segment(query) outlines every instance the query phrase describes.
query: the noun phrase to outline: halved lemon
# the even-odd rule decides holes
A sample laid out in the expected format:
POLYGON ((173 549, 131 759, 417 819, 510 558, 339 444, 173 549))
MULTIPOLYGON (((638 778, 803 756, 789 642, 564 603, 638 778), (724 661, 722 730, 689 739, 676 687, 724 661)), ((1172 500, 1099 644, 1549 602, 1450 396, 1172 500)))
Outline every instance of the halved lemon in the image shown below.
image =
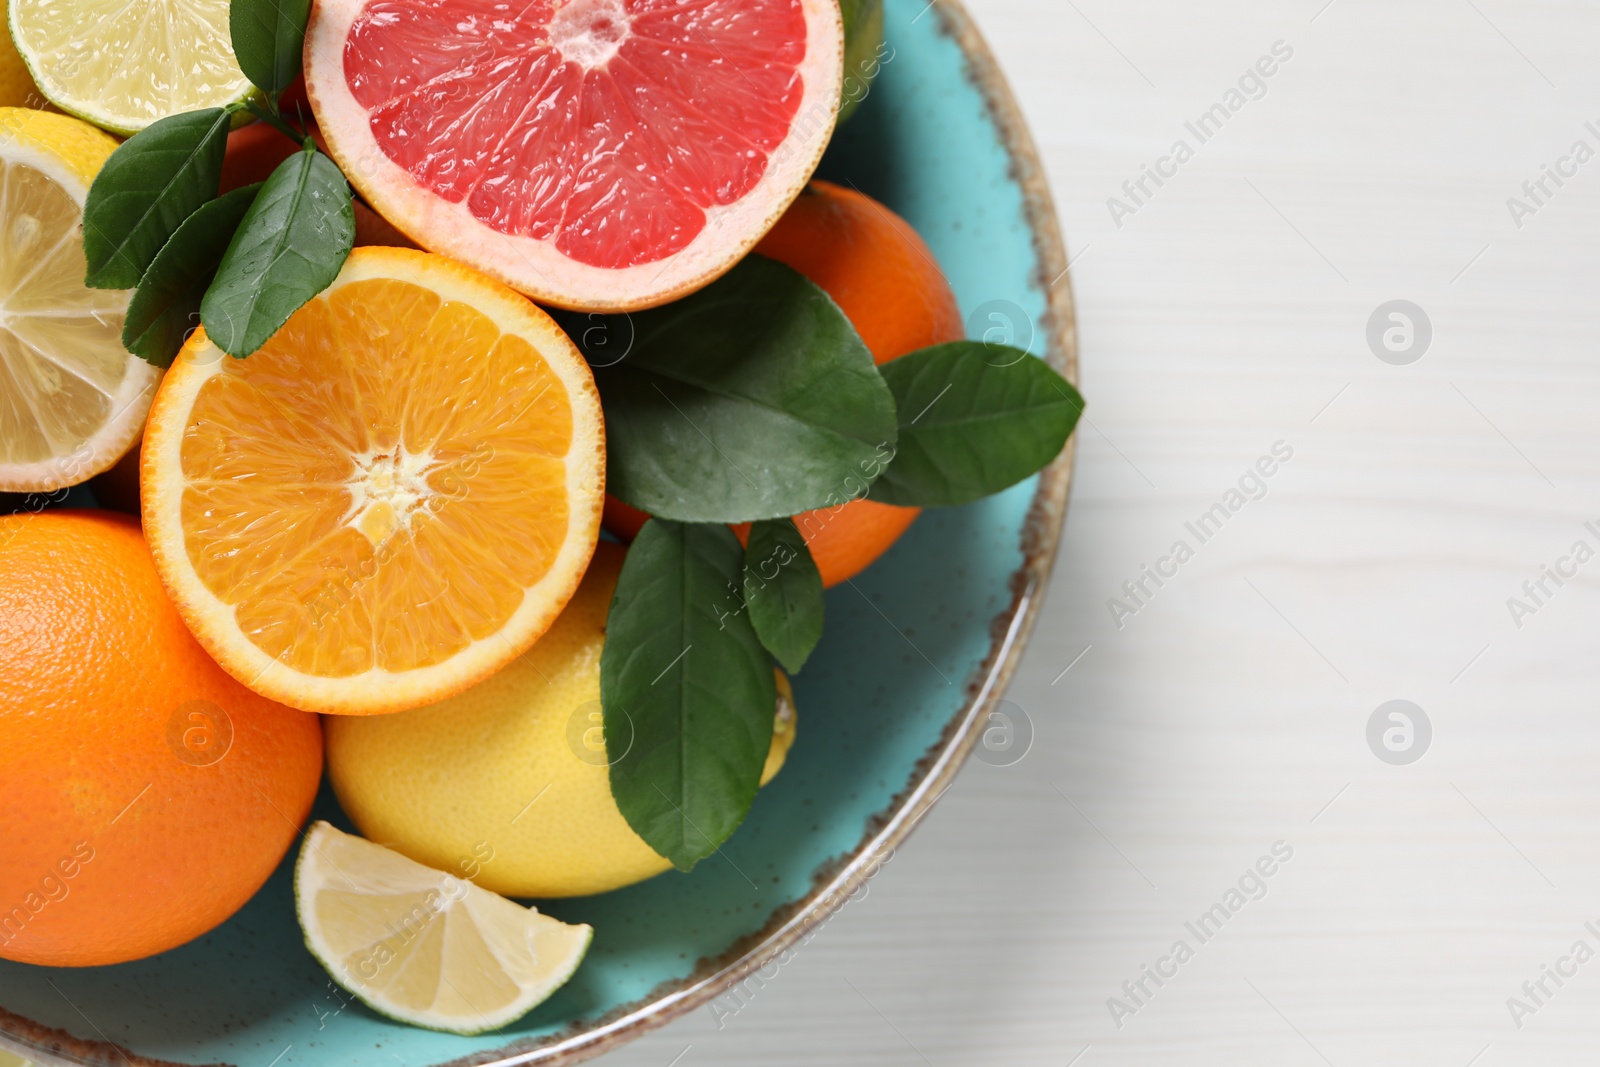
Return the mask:
POLYGON ((48 492, 78 483, 114 465, 138 439, 160 371, 124 350, 120 337, 129 292, 87 289, 82 241, 83 204, 93 178, 116 147, 114 139, 75 118, 19 108, 0 108, 0 492, 48 492))
POLYGON ((356 248, 331 287, 300 309, 262 349, 245 359, 229 358, 198 329, 178 354, 153 404, 141 459, 143 525, 160 574, 190 629, 224 668, 256 692, 303 710, 349 714, 388 713, 437 701, 488 676, 522 653, 550 627, 576 589, 597 543, 604 488, 604 430, 599 398, 587 364, 553 321, 524 297, 447 258, 411 249, 356 248))
POLYGON ((225 106, 245 99, 257 92, 240 69, 231 47, 230 0, 10 0, 9 28, 16 47, 43 95, 58 107, 114 132, 131 135, 159 119, 187 111, 225 106))
POLYGON ((592 927, 566 924, 508 900, 459 877, 428 868, 383 847, 317 821, 306 836, 295 870, 296 906, 307 947, 339 985, 382 1014, 413 1025, 465 1034, 481 1033, 514 1022, 565 984, 580 964, 592 939, 592 927))

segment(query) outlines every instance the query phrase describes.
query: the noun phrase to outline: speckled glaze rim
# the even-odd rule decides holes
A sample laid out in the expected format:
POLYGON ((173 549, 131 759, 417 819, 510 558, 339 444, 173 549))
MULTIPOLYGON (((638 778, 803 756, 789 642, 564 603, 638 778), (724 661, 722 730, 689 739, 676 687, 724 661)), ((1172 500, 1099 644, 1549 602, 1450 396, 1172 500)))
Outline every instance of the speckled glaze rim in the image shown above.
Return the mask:
MULTIPOLYGON (((657 986, 650 994, 591 1023, 576 1023, 566 1031, 452 1061, 440 1067, 565 1067, 606 1053, 709 1002, 763 968, 811 934, 877 873, 951 784, 980 737, 981 711, 1007 688, 1035 624, 1053 566, 1065 515, 1076 448, 1076 435, 1061 456, 1042 473, 1021 533, 1022 566, 1011 576, 1011 603, 992 621, 989 653, 966 686, 966 703, 914 769, 906 789, 875 817, 857 848, 819 868, 806 896, 777 910, 762 929, 740 940, 718 957, 700 960, 691 976, 657 986)), ((964 51, 968 79, 981 92, 1010 159, 1010 172, 1022 191, 1037 262, 1034 281, 1047 298, 1046 320, 1039 325, 1048 345, 1045 360, 1075 384, 1078 380, 1077 334, 1068 263, 1044 169, 1021 112, 989 48, 959 0, 935 0, 942 31, 964 51)), ((46 1064, 73 1064, 94 1067, 173 1067, 104 1041, 85 1041, 0 1009, 0 1048, 46 1064)))

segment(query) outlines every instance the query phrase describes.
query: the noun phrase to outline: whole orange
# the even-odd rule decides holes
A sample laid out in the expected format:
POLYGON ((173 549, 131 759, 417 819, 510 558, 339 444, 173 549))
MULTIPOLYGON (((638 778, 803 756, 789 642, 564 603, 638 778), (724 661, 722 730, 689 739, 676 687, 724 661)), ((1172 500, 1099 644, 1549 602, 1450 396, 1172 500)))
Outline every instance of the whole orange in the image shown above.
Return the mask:
POLYGON ((754 251, 780 261, 797 270, 829 294, 849 318, 879 365, 923 348, 965 338, 965 328, 957 300, 931 250, 910 224, 879 202, 854 190, 816 179, 806 188, 754 251))
MULTIPOLYGON (((859 500, 829 508, 804 513, 793 517, 817 565, 825 587, 837 585, 858 574, 887 550, 918 516, 920 509, 892 506, 869 500, 859 500)), ((603 522, 606 529, 626 542, 631 542, 651 516, 608 494, 605 500, 603 522)), ((748 523, 731 526, 741 544, 747 543, 749 528, 748 523)))
MULTIPOLYGON (((833 507, 806 512, 793 518, 810 551, 826 589, 830 588, 854 577, 885 553, 919 516, 920 509, 890 505, 867 499, 860 499, 833 507)), ((742 524, 732 527, 741 544, 747 544, 749 525, 742 524)))
POLYGON ((0 517, 0 855, 0 958, 51 966, 103 965, 139 959, 189 942, 227 919, 257 891, 296 838, 319 787, 323 736, 317 717, 260 698, 221 670, 197 644, 166 597, 136 520, 107 512, 58 511, 0 517))
MULTIPOLYGON (((880 365, 920 349, 966 337, 958 302, 931 250, 910 224, 877 201, 857 191, 819 180, 812 182, 757 247, 757 252, 790 265, 828 293, 844 312, 880 365)), ((794 517, 828 588, 854 577, 876 560, 908 529, 921 511, 864 499, 794 517)), ((744 542, 748 532, 736 527, 735 531, 744 542)))
MULTIPOLYGON (((966 337, 957 300, 928 246, 907 222, 865 194, 820 180, 811 183, 755 250, 793 267, 828 293, 844 312, 880 365, 920 349, 966 337)), ((884 553, 916 519, 920 509, 898 507, 864 499, 795 516, 795 521, 810 550, 827 587, 852 579, 884 553)), ((647 518, 644 513, 607 496, 605 524, 616 535, 631 540, 647 518)), ((735 526, 735 532, 743 543, 749 527, 735 526)))

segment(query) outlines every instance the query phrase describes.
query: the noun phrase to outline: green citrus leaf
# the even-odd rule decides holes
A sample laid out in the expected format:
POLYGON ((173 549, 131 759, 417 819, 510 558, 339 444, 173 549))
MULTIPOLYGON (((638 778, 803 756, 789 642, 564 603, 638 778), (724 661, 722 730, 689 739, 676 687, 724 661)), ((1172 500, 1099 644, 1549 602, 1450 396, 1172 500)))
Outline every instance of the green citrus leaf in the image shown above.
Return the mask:
POLYGON ((963 504, 1003 490, 1037 472, 1060 454, 1085 405, 1075 388, 1042 361, 1018 349, 975 341, 962 341, 927 348, 893 360, 879 368, 895 397, 900 425, 896 456, 868 493, 873 500, 903 506, 933 507, 963 504))
POLYGON ((83 246, 87 265, 86 284, 92 288, 127 289, 138 285, 149 265, 179 226, 203 204, 217 195, 231 117, 224 109, 216 108, 170 116, 154 123, 119 146, 98 173, 85 201, 83 246))
POLYGON ((787 266, 753 254, 721 279, 688 298, 659 309, 601 323, 567 315, 569 331, 591 361, 606 411, 609 491, 628 503, 658 517, 689 522, 737 522, 780 518, 861 496, 877 464, 878 447, 895 444, 894 403, 866 348, 844 314, 822 290, 787 266))
POLYGON ((822 636, 824 620, 824 590, 820 573, 800 532, 790 518, 752 523, 744 556, 743 591, 752 626, 763 644, 790 674, 798 673, 822 636))
POLYGON ((838 121, 842 123, 848 119, 867 96, 884 60, 884 17, 883 0, 839 0, 845 28, 845 65, 841 105, 838 121))
POLYGON ((280 164, 264 184, 233 237, 200 308, 208 337, 227 353, 242 358, 257 350, 302 306, 333 282, 353 246, 355 227, 351 193, 342 172, 327 156, 315 151, 301 151, 280 164))
POLYGON ((181 225, 151 263, 132 299, 125 317, 123 343, 128 350, 160 368, 169 366, 189 333, 199 322, 200 303, 236 230, 262 185, 258 183, 232 191, 202 206, 181 225))
POLYGON ((610 610, 601 660, 601 697, 605 737, 632 737, 632 745, 609 767, 612 795, 628 823, 650 847, 684 871, 714 852, 739 826, 753 802, 771 741, 776 703, 775 672, 738 599, 743 557, 738 541, 724 525, 685 525, 654 519, 645 525, 626 556, 610 610))
POLYGON ((253 84, 274 97, 289 87, 301 71, 303 45, 311 7, 310 0, 232 0, 230 7, 230 32, 233 49, 240 68, 253 84))

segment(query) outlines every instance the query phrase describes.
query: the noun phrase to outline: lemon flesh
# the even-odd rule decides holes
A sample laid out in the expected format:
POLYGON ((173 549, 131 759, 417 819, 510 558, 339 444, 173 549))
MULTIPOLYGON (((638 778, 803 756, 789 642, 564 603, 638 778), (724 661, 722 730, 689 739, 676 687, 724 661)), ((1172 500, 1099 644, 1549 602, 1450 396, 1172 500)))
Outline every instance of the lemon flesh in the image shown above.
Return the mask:
POLYGON ((592 938, 592 927, 566 924, 519 905, 459 878, 418 864, 386 848, 317 821, 307 835, 297 863, 295 879, 297 912, 308 948, 339 985, 382 1014, 413 1025, 462 1034, 482 1033, 515 1021, 567 982, 583 959, 592 938))
POLYGON ((82 206, 93 176, 116 146, 111 138, 74 118, 29 110, 0 107, 0 492, 53 491, 82 481, 112 466, 138 439, 160 372, 123 349, 121 333, 129 292, 87 289, 82 241, 82 206))
POLYGON ((227 0, 10 0, 9 22, 12 39, 43 95, 58 107, 114 132, 131 135, 160 119, 183 112, 233 104, 256 92, 239 67, 232 50, 227 0))

